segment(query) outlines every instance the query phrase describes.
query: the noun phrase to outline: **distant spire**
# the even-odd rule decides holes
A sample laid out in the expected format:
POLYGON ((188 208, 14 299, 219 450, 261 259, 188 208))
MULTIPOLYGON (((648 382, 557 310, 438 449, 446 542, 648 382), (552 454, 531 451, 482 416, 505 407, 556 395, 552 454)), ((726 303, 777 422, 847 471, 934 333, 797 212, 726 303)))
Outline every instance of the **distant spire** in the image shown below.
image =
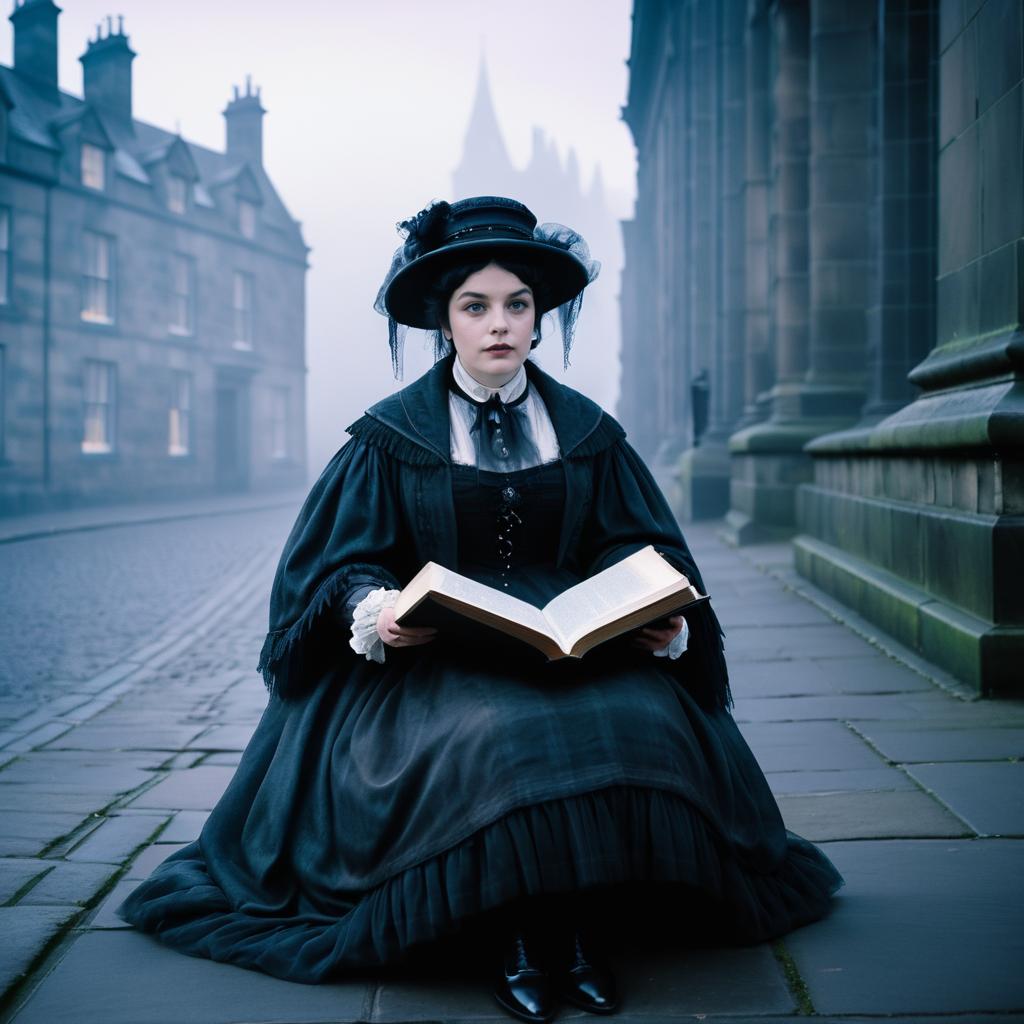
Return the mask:
POLYGON ((566 174, 569 180, 570 187, 576 192, 580 190, 580 172, 578 158, 574 147, 570 147, 567 157, 566 166, 566 174))
POLYGON ((589 191, 587 197, 588 202, 597 208, 603 208, 606 201, 602 167, 600 163, 596 163, 589 191))
POLYGON ((461 165, 487 165, 499 172, 512 167, 492 99, 485 57, 481 51, 474 101, 467 128, 461 165))

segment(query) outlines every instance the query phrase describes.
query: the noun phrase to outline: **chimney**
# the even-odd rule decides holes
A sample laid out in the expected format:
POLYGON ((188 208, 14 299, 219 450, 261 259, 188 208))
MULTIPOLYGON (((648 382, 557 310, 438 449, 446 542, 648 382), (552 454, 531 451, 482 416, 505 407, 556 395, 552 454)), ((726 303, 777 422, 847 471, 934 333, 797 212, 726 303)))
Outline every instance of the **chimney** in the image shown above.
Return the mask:
POLYGON ((260 89, 252 90, 251 76, 246 75, 245 94, 240 94, 239 88, 235 85, 233 97, 223 112, 226 123, 226 151, 228 156, 251 162, 257 166, 262 166, 262 121, 265 111, 260 102, 260 89))
POLYGON ((56 100, 58 96, 58 30, 57 23, 60 10, 51 0, 15 0, 15 8, 9 19, 14 27, 14 70, 35 80, 36 84, 45 88, 51 99, 56 100))
POLYGON ((131 64, 136 54, 130 49, 128 37, 124 34, 123 16, 118 16, 118 24, 115 32, 112 19, 109 15, 106 19, 106 35, 102 25, 98 25, 95 38, 88 41, 86 52, 79 58, 83 66, 84 99, 115 119, 123 127, 132 129, 132 77, 131 64))

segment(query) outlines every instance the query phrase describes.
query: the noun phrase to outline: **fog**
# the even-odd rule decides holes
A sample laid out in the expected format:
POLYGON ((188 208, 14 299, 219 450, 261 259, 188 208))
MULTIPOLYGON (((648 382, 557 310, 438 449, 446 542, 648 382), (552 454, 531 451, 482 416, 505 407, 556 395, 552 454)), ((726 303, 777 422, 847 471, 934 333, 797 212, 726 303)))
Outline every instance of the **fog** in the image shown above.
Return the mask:
MULTIPOLYGON (((460 162, 481 59, 485 59, 495 108, 511 161, 519 168, 528 163, 534 126, 553 140, 563 161, 574 149, 585 190, 600 166, 609 210, 620 219, 631 212, 635 168, 632 141, 618 114, 626 95, 631 3, 627 0, 521 0, 516 5, 465 0, 426 3, 410 0, 367 3, 294 0, 289 3, 122 0, 114 10, 106 0, 66 0, 60 20, 60 85, 67 92, 82 95, 80 56, 101 19, 121 13, 134 52, 134 115, 216 150, 225 148, 222 112, 234 86, 250 75, 263 94, 265 166, 311 248, 307 288, 308 411, 312 476, 344 439, 344 427, 372 401, 394 389, 386 343, 386 322, 370 308, 398 238, 394 225, 435 198, 453 199, 451 173, 460 162)), ((619 254, 595 251, 606 267, 593 289, 608 303, 617 302, 619 254)), ((407 344, 406 383, 430 363, 421 335, 412 331, 407 344)), ((545 368, 561 373, 560 351, 551 329, 538 355, 545 368)), ((577 333, 576 364, 584 364, 588 322, 586 302, 577 333)), ((10 27, 0 34, 0 63, 12 64, 10 27)), ((566 212, 536 205, 538 219, 570 222, 566 212)), ((604 376, 617 374, 617 364, 603 367, 604 376)))

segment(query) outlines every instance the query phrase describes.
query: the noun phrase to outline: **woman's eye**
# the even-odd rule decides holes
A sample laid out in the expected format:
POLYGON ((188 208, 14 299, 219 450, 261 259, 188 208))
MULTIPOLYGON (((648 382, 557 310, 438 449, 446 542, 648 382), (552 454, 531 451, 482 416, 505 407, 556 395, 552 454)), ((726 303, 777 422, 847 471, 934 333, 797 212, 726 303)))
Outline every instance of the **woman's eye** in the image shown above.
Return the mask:
POLYGON ((480 311, 484 308, 482 304, 478 302, 468 304, 465 308, 467 312, 476 312, 480 311))
POLYGON ((521 311, 527 308, 527 303, 523 300, 514 300, 510 305, 514 310, 521 311))

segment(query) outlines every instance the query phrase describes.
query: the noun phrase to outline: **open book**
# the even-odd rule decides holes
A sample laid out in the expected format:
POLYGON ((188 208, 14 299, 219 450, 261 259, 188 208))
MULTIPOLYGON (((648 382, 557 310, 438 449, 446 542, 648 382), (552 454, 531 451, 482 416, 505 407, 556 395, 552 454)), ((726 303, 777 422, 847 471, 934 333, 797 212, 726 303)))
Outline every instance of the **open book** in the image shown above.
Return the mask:
POLYGON ((394 609, 397 623, 409 625, 442 625, 427 607, 417 612, 426 601, 530 644, 551 660, 567 657, 579 658, 596 645, 648 623, 708 599, 650 545, 555 597, 542 609, 429 561, 401 592, 394 609))

